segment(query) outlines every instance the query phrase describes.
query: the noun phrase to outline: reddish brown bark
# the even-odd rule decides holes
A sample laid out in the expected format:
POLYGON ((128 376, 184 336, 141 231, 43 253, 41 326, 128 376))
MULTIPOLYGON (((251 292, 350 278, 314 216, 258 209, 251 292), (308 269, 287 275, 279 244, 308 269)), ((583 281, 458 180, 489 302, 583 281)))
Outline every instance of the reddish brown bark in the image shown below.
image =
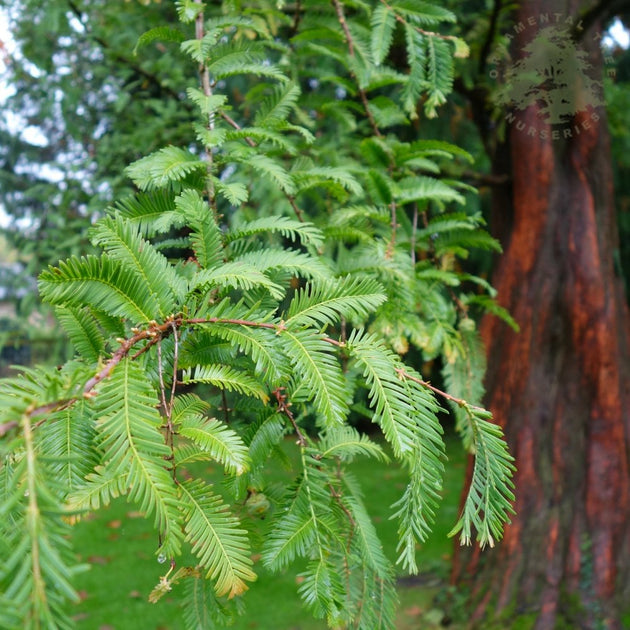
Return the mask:
MULTIPOLYGON (((471 586, 472 618, 481 628, 510 611, 535 614, 535 630, 552 630, 561 618, 574 628, 620 628, 620 609, 630 603, 630 362, 627 302, 612 260, 618 240, 614 214, 610 150, 604 108, 588 109, 575 116, 572 126, 581 130, 570 138, 552 139, 526 133, 529 127, 544 128, 535 105, 520 113, 521 128, 511 125, 507 141, 511 163, 512 190, 493 211, 505 214, 499 224, 511 226, 493 280, 501 302, 522 327, 518 335, 494 317, 483 320, 482 332, 488 351, 487 404, 502 427, 517 463, 515 516, 502 541, 494 550, 457 549, 452 581, 471 586)), ((603 64, 594 39, 586 34, 580 39, 594 63, 603 64)), ((518 11, 521 19, 549 8, 547 2, 530 2, 518 11)), ((563 10, 577 12, 577 5, 563 10)))

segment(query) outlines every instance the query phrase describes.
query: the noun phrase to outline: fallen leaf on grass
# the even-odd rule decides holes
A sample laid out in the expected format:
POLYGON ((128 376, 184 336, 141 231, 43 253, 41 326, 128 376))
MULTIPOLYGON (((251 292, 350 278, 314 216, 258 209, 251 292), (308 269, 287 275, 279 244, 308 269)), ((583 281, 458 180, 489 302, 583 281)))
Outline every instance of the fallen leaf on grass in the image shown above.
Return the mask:
POLYGON ((117 520, 113 520, 108 523, 107 523, 106 527, 113 529, 117 529, 121 527, 122 523, 123 522, 119 519, 115 519, 117 520))
POLYGON ((411 617, 416 617, 422 614, 423 610, 423 609, 416 605, 414 605, 404 610, 404 614, 411 617))
POLYGON ((142 595, 140 591, 136 590, 132 590, 129 594, 129 597, 134 599, 138 599, 142 598, 142 595))
POLYGON ((94 555, 95 556, 89 556, 87 560, 90 564, 94 564, 105 565, 107 564, 112 560, 108 557, 98 556, 94 555))
POLYGON ((142 532, 142 533, 132 536, 131 539, 136 540, 144 540, 149 539, 155 536, 154 532, 142 532))
POLYGON ((127 518, 133 519, 140 518, 144 518, 145 514, 143 512, 139 511, 130 511, 126 513, 127 518))

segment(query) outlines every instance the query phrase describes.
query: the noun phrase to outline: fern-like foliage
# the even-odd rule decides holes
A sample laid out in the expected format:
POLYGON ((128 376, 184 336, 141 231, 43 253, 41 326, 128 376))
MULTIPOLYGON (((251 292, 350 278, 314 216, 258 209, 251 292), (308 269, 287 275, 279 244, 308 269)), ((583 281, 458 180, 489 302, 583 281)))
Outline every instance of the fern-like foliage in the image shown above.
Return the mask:
POLYGON ((391 515, 398 520, 398 562, 405 571, 417 571, 415 548, 429 534, 440 498, 445 455, 436 389, 402 358, 412 344, 425 361, 440 356, 463 441, 476 457, 471 487, 455 530, 465 543, 495 544, 510 513, 512 462, 499 429, 480 406, 483 356, 469 310, 497 311, 491 286, 461 268, 471 248, 499 250, 478 215, 463 209, 472 191, 448 177, 470 155, 445 141, 403 140, 395 132, 417 117, 422 98, 426 115, 434 116, 453 85, 453 55, 461 53, 461 42, 440 30, 453 23, 454 14, 430 2, 327 3, 312 0, 296 20, 284 6, 244 15, 189 0, 176 3, 182 29, 156 28, 139 38, 138 48, 157 40, 174 43, 200 72, 200 87, 183 90, 198 118, 193 132, 200 147, 164 147, 126 168, 138 193, 114 204, 89 232, 98 254, 69 258, 39 275, 40 296, 51 305, 78 355, 59 369, 27 369, 0 384, 0 494, 0 627, 72 627, 68 612, 77 566, 68 541, 69 524, 123 496, 135 503, 157 534, 149 549, 170 560, 150 597, 154 602, 181 581, 186 628, 215 628, 242 612, 241 596, 256 577, 255 556, 271 571, 283 571, 298 560, 305 567, 297 590, 308 610, 334 628, 393 629, 396 597, 393 564, 383 551, 358 483, 346 466, 359 456, 403 466, 409 480, 391 515), (282 447, 287 435, 298 459, 289 487, 279 491, 266 476, 269 458, 287 458, 282 447), (220 491, 201 478, 195 463, 209 461, 223 468, 227 483, 220 491), (356 408, 369 417, 384 439, 364 436, 350 425, 356 408), (408 73, 389 65, 393 42, 400 42, 408 73))
POLYGON ((94 412, 98 419, 96 425, 98 435, 97 443, 107 467, 113 474, 126 472, 130 500, 137 502, 141 510, 148 515, 153 515, 156 528, 160 531, 163 541, 161 551, 167 554, 177 554, 180 549, 180 530, 175 487, 165 468, 157 463, 160 458, 168 457, 170 453, 159 430, 162 420, 157 410, 157 394, 148 386, 146 376, 136 364, 124 359, 113 371, 112 375, 104 384, 95 400, 94 412))
POLYGON ((184 510, 185 530, 187 538, 192 544, 193 551, 198 555, 201 567, 207 571, 207 577, 216 581, 215 589, 218 596, 227 595, 231 598, 244 592, 247 588, 246 581, 255 580, 255 575, 251 569, 252 562, 247 553, 249 546, 246 532, 238 527, 238 520, 228 513, 220 497, 213 494, 210 488, 198 479, 182 482, 179 487, 182 506, 184 510))

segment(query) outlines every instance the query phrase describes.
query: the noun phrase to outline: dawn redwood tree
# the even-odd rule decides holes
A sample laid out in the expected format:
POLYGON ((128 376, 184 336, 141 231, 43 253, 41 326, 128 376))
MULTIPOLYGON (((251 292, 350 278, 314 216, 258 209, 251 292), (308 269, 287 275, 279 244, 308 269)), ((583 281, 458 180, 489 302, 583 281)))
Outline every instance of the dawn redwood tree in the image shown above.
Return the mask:
MULTIPOLYGON (((487 347, 486 404, 504 429, 518 468, 515 477, 516 513, 501 545, 492 550, 464 549, 457 552, 452 576, 455 583, 469 583, 474 619, 482 627, 515 613, 532 613, 536 630, 553 630, 562 619, 573 628, 620 628, 620 615, 630 596, 630 357, 628 341, 628 309, 621 276, 613 260, 619 241, 614 212, 611 155, 605 106, 579 110, 562 126, 551 126, 540 118, 541 101, 508 118, 503 141, 490 131, 488 110, 478 97, 488 94, 481 89, 471 95, 475 117, 491 157, 496 182, 506 181, 492 192, 493 228, 505 247, 492 276, 500 301, 521 326, 518 334, 496 319, 485 318, 481 331, 487 347)), ((489 24, 488 42, 502 31, 514 35, 508 45, 515 63, 537 31, 526 20, 554 11, 573 18, 572 32, 577 49, 587 53, 594 77, 601 81, 605 66, 598 39, 607 18, 603 6, 586 1, 556 2, 541 0, 525 3, 511 16, 502 16, 498 1, 489 24)), ((583 84, 576 87, 575 103, 590 101, 583 84)), ((479 67, 488 74, 490 62, 483 60, 479 67)))

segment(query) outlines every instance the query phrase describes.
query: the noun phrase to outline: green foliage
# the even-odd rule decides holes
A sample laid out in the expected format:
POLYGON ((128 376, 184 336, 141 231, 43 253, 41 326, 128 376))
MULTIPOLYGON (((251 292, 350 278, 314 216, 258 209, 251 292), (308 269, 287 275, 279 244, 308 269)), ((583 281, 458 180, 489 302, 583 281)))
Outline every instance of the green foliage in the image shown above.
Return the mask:
POLYGON ((453 22, 452 13, 426 2, 349 4, 309 1, 297 17, 268 7, 237 14, 234 5, 212 8, 187 0, 176 4, 183 30, 152 29, 139 40, 141 50, 159 39, 174 43, 201 73, 200 89, 186 87, 200 147, 167 145, 132 163, 125 171, 139 190, 110 208, 88 231, 96 254, 74 255, 40 273, 40 296, 54 308, 78 356, 59 370, 28 370, 0 383, 0 425, 3 437, 0 536, 0 583, 11 601, 0 618, 7 627, 71 627, 65 602, 76 596, 71 583, 76 568, 66 537, 69 523, 123 495, 154 523, 154 554, 169 567, 150 597, 155 602, 177 582, 185 582, 186 627, 214 627, 230 618, 255 574, 254 552, 276 573, 299 559, 305 568, 298 591, 308 609, 333 627, 393 628, 396 571, 384 553, 363 502, 359 483, 344 468, 357 456, 385 458, 382 448, 350 426, 354 410, 371 418, 408 472, 407 488, 391 509, 399 525, 398 563, 407 571, 416 572, 415 548, 430 532, 441 493, 445 452, 436 393, 459 405, 458 427, 476 460, 472 486, 456 528, 465 542, 495 543, 510 512, 512 465, 500 430, 478 404, 482 349, 470 333, 469 308, 491 309, 492 288, 462 269, 471 248, 499 249, 477 215, 451 209, 465 203, 468 189, 442 175, 443 164, 470 157, 449 143, 412 139, 406 130, 423 97, 426 114, 433 117, 452 85, 453 37, 426 30, 453 22), (301 468, 286 492, 273 491, 264 469, 285 434, 293 434, 301 468), (455 395, 441 393, 402 358, 411 347, 427 361, 441 356, 455 395), (190 466, 199 461, 217 462, 225 471, 225 488, 211 487, 190 466), (385 64, 390 47, 402 41, 408 73, 385 64), (310 94, 304 91, 312 72, 319 87, 310 94))

